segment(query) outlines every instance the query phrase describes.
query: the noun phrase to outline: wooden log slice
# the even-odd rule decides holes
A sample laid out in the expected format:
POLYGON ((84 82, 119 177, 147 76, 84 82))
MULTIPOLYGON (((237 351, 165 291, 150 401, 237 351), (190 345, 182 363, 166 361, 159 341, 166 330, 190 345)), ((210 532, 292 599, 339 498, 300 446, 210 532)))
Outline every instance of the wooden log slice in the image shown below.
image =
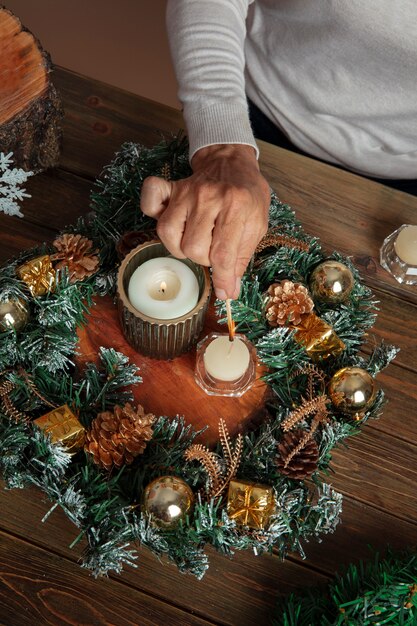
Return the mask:
POLYGON ((13 152, 14 165, 36 173, 58 164, 62 134, 61 123, 63 112, 59 97, 50 79, 52 65, 49 55, 42 48, 40 43, 28 30, 23 27, 19 19, 8 10, 0 7, 0 151, 6 153, 13 152))
MULTIPOLYGON (((136 385, 133 390, 135 402, 143 405, 146 411, 171 417, 181 415, 198 430, 208 427, 199 440, 210 446, 217 441, 219 420, 223 417, 232 436, 255 426, 267 415, 264 406, 269 393, 269 387, 259 378, 266 372, 262 365, 257 365, 257 378, 252 388, 239 398, 208 396, 196 383, 194 379, 195 349, 171 361, 161 361, 140 355, 128 344, 121 332, 116 305, 109 296, 96 298, 90 313, 87 324, 78 331, 79 342, 78 349, 79 355, 76 360, 77 367, 82 370, 87 362, 97 362, 99 347, 113 348, 123 353, 140 368, 143 383, 136 385)), ((225 332, 226 328, 218 325, 211 305, 202 336, 214 331, 225 332)))

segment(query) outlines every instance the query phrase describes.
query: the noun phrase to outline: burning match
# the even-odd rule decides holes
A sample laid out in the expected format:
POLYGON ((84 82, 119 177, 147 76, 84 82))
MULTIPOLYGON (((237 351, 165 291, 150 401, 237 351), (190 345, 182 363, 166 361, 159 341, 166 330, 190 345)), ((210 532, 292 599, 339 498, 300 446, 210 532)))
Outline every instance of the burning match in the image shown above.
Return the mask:
POLYGON ((231 299, 226 299, 226 305, 227 317, 229 336, 229 341, 232 342, 234 341, 235 329, 235 324, 232 318, 231 303, 231 299))

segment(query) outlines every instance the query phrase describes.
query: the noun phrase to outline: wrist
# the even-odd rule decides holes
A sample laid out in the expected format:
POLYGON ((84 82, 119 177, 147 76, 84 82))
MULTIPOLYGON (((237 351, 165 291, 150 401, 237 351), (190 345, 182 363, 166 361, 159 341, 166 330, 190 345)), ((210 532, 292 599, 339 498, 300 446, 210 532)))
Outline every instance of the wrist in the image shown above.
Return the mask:
POLYGON ((195 153, 192 159, 191 164, 194 171, 206 166, 206 164, 215 160, 224 160, 222 159, 245 161, 247 165, 255 166, 259 172, 259 167, 256 155, 257 154, 253 146, 245 144, 216 144, 201 148, 195 153))

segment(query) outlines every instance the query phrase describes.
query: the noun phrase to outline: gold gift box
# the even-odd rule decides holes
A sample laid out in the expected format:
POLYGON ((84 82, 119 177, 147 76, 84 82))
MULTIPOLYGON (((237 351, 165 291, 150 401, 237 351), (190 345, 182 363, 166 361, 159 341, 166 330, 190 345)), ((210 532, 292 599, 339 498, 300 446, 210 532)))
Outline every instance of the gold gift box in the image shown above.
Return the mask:
POLYGON ((321 361, 333 356, 337 356, 343 352, 346 347, 343 341, 337 336, 332 327, 316 315, 310 312, 296 327, 297 331, 294 336, 295 341, 302 344, 313 361, 321 361))
POLYGON ((55 270, 53 269, 51 259, 49 255, 43 255, 30 260, 17 268, 17 273, 20 279, 25 282, 29 290, 34 297, 42 296, 54 289, 55 283, 55 270))
POLYGON ((65 404, 34 420, 34 423, 46 434, 50 437, 52 443, 61 443, 69 454, 74 454, 80 450, 84 444, 85 434, 85 430, 77 418, 66 404, 65 404))
POLYGON ((237 524, 247 526, 254 529, 261 530, 265 529, 269 522, 271 515, 275 512, 276 507, 273 488, 269 486, 257 484, 242 480, 231 480, 229 486, 227 508, 228 515, 231 519, 235 520, 237 524))

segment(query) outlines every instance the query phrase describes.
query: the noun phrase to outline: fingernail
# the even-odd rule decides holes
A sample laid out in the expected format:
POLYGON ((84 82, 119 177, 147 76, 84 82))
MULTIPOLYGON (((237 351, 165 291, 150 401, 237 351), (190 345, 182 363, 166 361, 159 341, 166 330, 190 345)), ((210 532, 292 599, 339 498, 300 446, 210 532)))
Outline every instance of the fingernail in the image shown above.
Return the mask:
POLYGON ((223 289, 215 288, 215 293, 217 298, 221 300, 223 300, 227 299, 227 295, 225 290, 223 289))
POLYGON ((238 298, 240 293, 241 285, 241 278, 239 277, 236 278, 235 291, 235 298, 238 298))

